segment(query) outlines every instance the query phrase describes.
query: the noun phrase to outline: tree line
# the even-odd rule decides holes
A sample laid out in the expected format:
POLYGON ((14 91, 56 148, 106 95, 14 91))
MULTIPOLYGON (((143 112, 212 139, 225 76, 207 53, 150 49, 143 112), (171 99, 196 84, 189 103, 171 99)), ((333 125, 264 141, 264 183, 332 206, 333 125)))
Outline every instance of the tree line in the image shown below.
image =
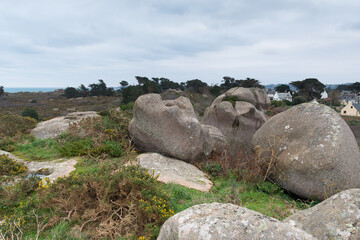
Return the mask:
MULTIPOLYGON (((122 96, 122 102, 126 104, 134 101, 141 95, 149 93, 160 93, 168 89, 173 89, 203 94, 210 94, 217 96, 231 88, 236 87, 242 87, 249 88, 253 87, 265 89, 265 88, 260 81, 253 78, 238 79, 228 76, 224 76, 220 84, 210 85, 198 79, 194 79, 179 83, 169 80, 171 79, 160 77, 155 77, 151 78, 140 76, 135 76, 137 83, 135 84, 130 84, 124 80, 120 82, 120 89, 116 91, 112 88, 107 87, 104 81, 100 79, 98 83, 90 84, 87 89, 83 84, 78 88, 69 87, 65 89, 64 95, 68 98, 94 96, 113 96, 118 94, 122 96)), ((274 89, 278 92, 291 92, 296 101, 303 102, 321 98, 321 94, 325 89, 325 85, 315 78, 306 78, 308 79, 297 81, 293 81, 288 84, 280 84, 274 89), (290 85, 294 87, 297 91, 291 91, 290 85)), ((360 92, 360 82, 347 85, 343 84, 338 86, 337 90, 348 90, 358 92, 360 92)), ((335 97, 340 94, 333 94, 335 97)))

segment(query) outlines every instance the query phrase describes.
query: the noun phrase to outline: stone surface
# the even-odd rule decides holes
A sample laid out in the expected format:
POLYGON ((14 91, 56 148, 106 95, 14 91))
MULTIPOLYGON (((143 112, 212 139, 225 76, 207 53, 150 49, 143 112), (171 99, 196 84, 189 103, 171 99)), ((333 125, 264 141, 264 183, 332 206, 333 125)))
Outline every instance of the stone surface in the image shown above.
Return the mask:
POLYGON ((270 105, 270 101, 267 95, 263 90, 256 88, 245 88, 240 87, 236 88, 233 88, 216 98, 209 108, 206 109, 202 120, 202 124, 213 126, 221 130, 226 137, 232 141, 232 144, 239 144, 243 141, 250 142, 251 138, 254 133, 267 119, 267 118, 264 112, 270 105))
POLYGON ((204 131, 194 112, 190 100, 184 97, 180 97, 175 100, 168 100, 162 101, 161 96, 157 94, 147 94, 139 97, 135 102, 133 111, 134 116, 130 123, 129 128, 130 136, 135 143, 142 151, 149 152, 157 152, 178 159, 190 162, 199 161, 205 157, 210 155, 213 149, 213 142, 208 131, 204 131))
POLYGON ((168 89, 164 91, 160 94, 163 100, 174 100, 181 96, 183 96, 183 91, 174 89, 168 89))
POLYGON ((149 170, 149 172, 155 175, 159 175, 157 180, 166 183, 173 183, 198 190, 206 192, 210 190, 213 185, 212 183, 204 173, 194 166, 190 164, 183 161, 172 158, 165 157, 157 153, 144 153, 137 157, 136 161, 131 164, 138 164, 143 167, 149 170))
POLYGON ((23 163, 28 168, 27 172, 30 174, 34 174, 38 175, 42 178, 46 177, 50 179, 50 181, 54 181, 56 178, 69 176, 70 173, 75 170, 75 166, 78 161, 78 158, 66 159, 59 159, 51 161, 44 161, 40 162, 32 161, 26 161, 17 157, 14 155, 8 152, 0 150, 0 155, 6 155, 8 156, 12 159, 19 162, 23 163))
POLYGON ((230 144, 228 140, 222 133, 220 130, 213 126, 207 125, 202 125, 203 130, 208 133, 211 139, 212 143, 212 148, 214 153, 216 153, 220 154, 229 149, 229 146, 230 144))
POLYGON ((358 146, 354 136, 347 124, 333 109, 321 104, 307 103, 295 106, 286 111, 276 115, 266 122, 255 134, 252 141, 253 146, 263 150, 270 149, 274 150, 277 156, 276 164, 272 171, 271 179, 280 185, 285 189, 302 197, 310 199, 322 200, 336 193, 347 189, 360 187, 360 155, 358 146))
POLYGON ((32 130, 31 133, 32 134, 37 138, 43 139, 46 138, 53 138, 68 130, 69 126, 74 123, 78 122, 89 117, 94 118, 100 118, 100 115, 93 111, 89 111, 87 112, 76 112, 70 113, 64 117, 65 116, 59 117, 57 117, 50 120, 41 122, 37 124, 37 127, 32 130))
POLYGON ((273 240, 285 239, 290 240, 294 239, 298 240, 315 239, 309 233, 294 227, 289 224, 283 223, 273 218, 267 217, 254 211, 231 204, 211 203, 213 204, 206 204, 196 205, 177 214, 167 220, 162 227, 159 235, 158 240, 187 240, 191 239, 202 240, 236 240, 241 239, 245 240, 264 239, 268 240, 275 239, 273 240))
POLYGON ((360 189, 351 189, 338 193, 313 207, 296 213, 282 221, 290 224, 295 227, 300 228, 311 234, 319 240, 356 240, 360 239, 360 189))

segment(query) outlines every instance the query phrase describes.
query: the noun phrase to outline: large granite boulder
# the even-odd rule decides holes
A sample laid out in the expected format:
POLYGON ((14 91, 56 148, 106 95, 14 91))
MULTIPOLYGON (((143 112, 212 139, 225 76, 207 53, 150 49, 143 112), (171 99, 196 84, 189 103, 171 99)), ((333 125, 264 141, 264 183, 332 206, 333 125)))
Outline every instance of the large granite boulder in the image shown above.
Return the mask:
POLYGON ((173 183, 198 190, 200 191, 207 192, 211 189, 213 185, 205 173, 204 173, 196 167, 190 164, 180 160, 163 156, 157 153, 144 153, 137 156, 136 161, 129 163, 132 164, 138 164, 142 167, 148 169, 150 173, 154 174, 154 176, 158 176, 157 180, 166 183, 173 183))
POLYGON ((95 112, 93 111, 89 111, 87 112, 76 112, 70 113, 66 116, 58 117, 45 121, 38 123, 36 127, 31 132, 31 134, 38 138, 42 139, 47 138, 54 138, 69 129, 70 124, 76 123, 84 119, 89 118, 100 118, 102 117, 95 112))
POLYGON ((351 189, 338 193, 313 207, 296 213, 283 221, 303 230, 311 234, 319 240, 343 239, 352 240, 356 240, 360 239, 360 189, 351 189))
POLYGON ((315 239, 309 233, 294 227, 289 224, 284 223, 251 210, 231 204, 211 203, 213 204, 206 204, 196 205, 177 214, 167 220, 162 227, 159 235, 158 240, 186 240, 190 239, 203 240, 218 240, 220 239, 233 240, 244 239, 242 240, 265 239, 269 240, 288 239, 304 240, 307 239, 315 239))
POLYGON ((130 136, 135 143, 142 151, 149 152, 157 152, 178 159, 190 162, 198 161, 209 155, 213 152, 214 144, 218 142, 218 139, 213 139, 211 133, 208 128, 202 126, 196 116, 193 108, 189 99, 184 97, 180 97, 175 100, 168 100, 162 101, 161 96, 157 94, 147 94, 139 97, 135 102, 133 111, 134 116, 130 123, 129 128, 130 136))
POLYGON ((321 104, 305 103, 293 107, 286 111, 276 115, 266 122, 253 136, 252 143, 258 152, 262 151, 262 156, 265 162, 269 162, 272 153, 275 164, 271 172, 270 178, 284 188, 293 193, 304 198, 322 200, 340 191, 352 188, 356 188, 360 187, 360 155, 358 145, 352 132, 340 115, 330 108, 321 104))
POLYGON ((256 88, 247 88, 237 87, 229 90, 225 93, 216 98, 209 108, 206 109, 202 120, 202 124, 210 125, 220 129, 225 136, 233 142, 231 143, 237 145, 243 142, 250 142, 251 138, 254 133, 267 119, 264 111, 270 106, 270 100, 267 95, 263 90, 256 88))

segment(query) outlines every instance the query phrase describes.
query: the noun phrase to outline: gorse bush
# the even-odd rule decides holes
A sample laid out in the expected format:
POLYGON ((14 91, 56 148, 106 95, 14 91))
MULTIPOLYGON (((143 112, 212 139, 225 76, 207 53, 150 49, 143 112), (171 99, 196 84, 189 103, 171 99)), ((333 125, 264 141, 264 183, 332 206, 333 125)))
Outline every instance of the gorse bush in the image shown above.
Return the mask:
POLYGON ((144 237, 155 239, 163 222, 168 218, 174 214, 173 209, 169 201, 171 197, 163 191, 163 184, 159 183, 148 171, 138 166, 124 166, 104 164, 97 172, 85 174, 75 174, 66 178, 61 178, 47 188, 43 188, 40 194, 41 208, 49 208, 53 213, 53 218, 58 220, 64 218, 70 219, 79 223, 80 231, 85 232, 95 238, 103 239, 108 238, 112 239, 122 237, 144 237))
POLYGON ((27 108, 22 112, 22 116, 25 117, 29 117, 34 119, 38 121, 39 120, 39 116, 36 110, 32 108, 27 108))
POLYGON ((0 175, 16 175, 23 174, 27 169, 28 168, 21 163, 16 161, 5 155, 0 155, 0 175))
POLYGON ((61 135, 58 139, 60 147, 59 151, 61 155, 66 157, 86 155, 90 155, 94 157, 100 157, 105 158, 106 156, 115 157, 119 157, 132 150, 127 130, 132 114, 122 111, 111 110, 102 112, 103 119, 94 119, 88 118, 70 126, 68 133, 61 135))
POLYGON ((35 127, 37 123, 35 119, 28 117, 24 117, 17 115, 5 115, 1 116, 0 114, 0 138, 7 137, 16 136, 14 135, 28 133, 35 127))

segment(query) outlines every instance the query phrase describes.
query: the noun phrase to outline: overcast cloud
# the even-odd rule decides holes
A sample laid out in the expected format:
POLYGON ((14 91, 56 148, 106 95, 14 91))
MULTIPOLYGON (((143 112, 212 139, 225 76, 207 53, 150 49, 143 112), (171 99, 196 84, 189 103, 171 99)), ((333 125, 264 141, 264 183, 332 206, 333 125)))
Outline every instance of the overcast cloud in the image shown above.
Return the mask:
POLYGON ((7 87, 59 87, 87 85, 101 78, 110 86, 118 86, 121 79, 135 84, 135 75, 151 77, 165 77, 179 82, 197 78, 210 84, 219 83, 223 76, 230 76, 240 79, 251 77, 258 79, 264 84, 275 83, 286 83, 311 77, 315 77, 324 83, 340 83, 360 81, 360 1, 356 0, 206 0, 103 0, 61 0, 56 1, 40 0, 28 1, 0 0, 0 85, 7 87))

